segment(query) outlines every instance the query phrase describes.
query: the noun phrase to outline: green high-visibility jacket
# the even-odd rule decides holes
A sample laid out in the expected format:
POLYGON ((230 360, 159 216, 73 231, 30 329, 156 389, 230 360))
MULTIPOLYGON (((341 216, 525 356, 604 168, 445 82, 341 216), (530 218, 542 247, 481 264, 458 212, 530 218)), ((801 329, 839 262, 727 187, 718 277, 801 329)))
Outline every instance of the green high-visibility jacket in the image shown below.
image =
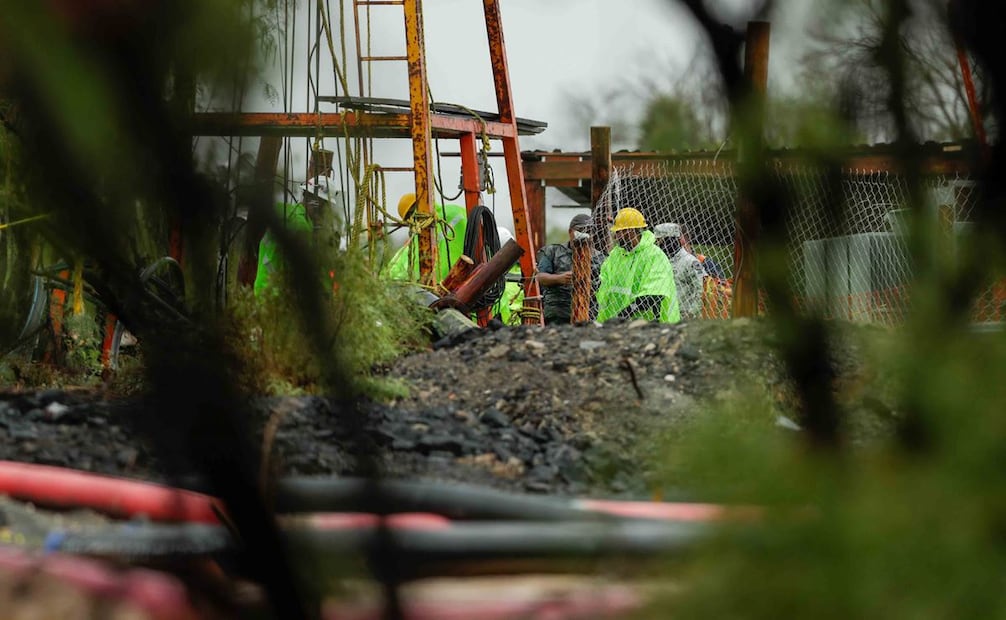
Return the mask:
MULTIPOLYGON (((516 325, 520 324, 520 313, 523 309, 524 290, 520 283, 507 281, 505 285, 503 295, 494 308, 499 319, 506 325, 516 325)), ((520 275, 521 269, 519 263, 511 268, 510 273, 520 275)))
POLYGON ((597 292, 598 312, 597 321, 603 322, 616 316, 640 296, 662 296, 659 317, 649 310, 634 314, 632 318, 639 318, 675 324, 681 320, 671 263, 664 252, 657 246, 652 232, 645 231, 636 247, 629 251, 616 245, 601 266, 600 285, 597 292))
MULTIPOLYGON (((451 239, 446 238, 444 229, 437 225, 438 248, 436 270, 438 281, 442 281, 448 274, 452 266, 464 252, 464 244, 467 222, 467 211, 464 207, 456 205, 436 205, 435 209, 439 218, 446 220, 447 226, 446 235, 454 234, 451 239)), ((407 243, 394 254, 382 272, 385 277, 394 280, 418 282, 420 278, 419 267, 419 238, 413 235, 407 243), (412 265, 412 272, 409 271, 410 261, 412 265)))
MULTIPOLYGON (((273 286, 275 282, 275 277, 282 268, 284 262, 280 252, 278 243, 271 231, 267 231, 260 242, 258 256, 258 265, 253 288, 254 293, 257 297, 273 286)), ((275 205, 278 218, 283 222, 288 230, 307 235, 313 230, 313 225, 308 219, 303 205, 279 203, 275 205)))

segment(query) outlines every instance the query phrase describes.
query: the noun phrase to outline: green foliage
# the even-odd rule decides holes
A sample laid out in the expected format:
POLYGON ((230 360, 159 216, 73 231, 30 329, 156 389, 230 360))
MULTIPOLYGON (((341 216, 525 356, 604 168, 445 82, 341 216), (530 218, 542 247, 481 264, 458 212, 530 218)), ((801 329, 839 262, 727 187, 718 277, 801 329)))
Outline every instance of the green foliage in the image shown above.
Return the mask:
POLYGON ((708 128, 698 116, 695 103, 673 95, 662 94, 657 96, 648 102, 640 127, 640 148, 644 150, 663 151, 682 151, 715 148, 715 141, 708 128))
MULTIPOLYGON (((755 505, 765 509, 760 519, 726 526, 677 574, 685 588, 660 602, 646 617, 664 617, 672 609, 674 617, 813 618, 883 617, 892 618, 1005 617, 1006 607, 998 588, 1006 561, 1001 533, 1006 522, 1006 503, 1000 491, 1005 478, 1001 463, 1006 420, 1001 414, 1006 388, 1001 380, 1006 367, 1006 337, 1002 334, 953 333, 921 340, 908 331, 891 332, 878 339, 875 330, 867 329, 847 337, 860 338, 866 367, 837 385, 839 396, 851 392, 893 405, 890 415, 904 424, 909 410, 915 408, 931 431, 931 440, 923 450, 906 450, 896 434, 888 433, 876 445, 831 454, 811 449, 801 434, 772 426, 779 404, 752 382, 745 382, 744 395, 707 407, 692 426, 670 438, 665 480, 706 497, 736 505, 755 505)), ((841 398, 847 429, 857 397, 841 398)))
POLYGON ((546 244, 560 244, 565 243, 569 240, 568 231, 565 227, 559 226, 560 227, 553 226, 548 228, 546 235, 546 244))
POLYGON ((101 354, 102 334, 93 314, 85 312, 78 315, 71 315, 65 318, 63 323, 66 361, 69 370, 85 376, 99 374, 101 370, 101 354))
POLYGON ((401 383, 377 379, 372 372, 403 353, 427 346, 429 323, 432 317, 428 310, 410 302, 397 283, 382 280, 372 273, 360 254, 336 253, 327 261, 331 268, 322 275, 317 293, 322 295, 322 308, 333 329, 333 341, 319 345, 320 333, 307 333, 291 285, 281 277, 280 283, 256 298, 249 289, 235 290, 228 306, 225 326, 250 372, 246 378, 252 391, 273 394, 293 394, 316 393, 323 390, 324 365, 337 364, 353 379, 352 390, 377 398, 401 396, 405 389, 401 383))

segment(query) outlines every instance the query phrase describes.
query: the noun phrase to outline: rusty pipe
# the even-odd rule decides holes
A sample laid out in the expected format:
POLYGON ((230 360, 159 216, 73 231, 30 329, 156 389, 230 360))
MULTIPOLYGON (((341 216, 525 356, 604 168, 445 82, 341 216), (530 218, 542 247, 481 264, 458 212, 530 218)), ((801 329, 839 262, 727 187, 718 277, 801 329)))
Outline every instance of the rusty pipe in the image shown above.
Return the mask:
POLYGON ((525 251, 515 241, 510 240, 486 263, 477 266, 467 279, 460 284, 453 293, 448 295, 433 303, 430 307, 436 309, 447 307, 452 307, 468 312, 474 309, 471 305, 482 296, 492 285, 506 274, 514 263, 520 259, 525 251))

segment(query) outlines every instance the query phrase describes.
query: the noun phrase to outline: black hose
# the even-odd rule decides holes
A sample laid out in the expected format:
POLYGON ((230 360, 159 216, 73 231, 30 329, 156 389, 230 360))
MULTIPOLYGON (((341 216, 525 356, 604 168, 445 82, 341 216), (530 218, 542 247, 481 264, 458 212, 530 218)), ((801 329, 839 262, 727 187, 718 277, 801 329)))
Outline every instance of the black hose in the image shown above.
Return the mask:
POLYGON ((567 500, 511 493, 470 485, 418 481, 370 480, 346 478, 316 477, 291 477, 278 480, 275 498, 275 508, 278 513, 331 512, 361 512, 383 514, 401 512, 421 512, 434 513, 456 520, 580 521, 585 520, 610 520, 614 517, 574 507, 567 500))
MULTIPOLYGON (((655 560, 686 554, 712 533, 712 527, 706 524, 624 521, 608 523, 589 523, 535 522, 513 523, 485 522, 452 524, 443 528, 393 528, 389 533, 394 537, 396 560, 401 567, 410 567, 402 577, 409 578, 450 574, 472 563, 488 563, 482 570, 490 574, 501 570, 496 561, 518 560, 543 562, 613 559, 655 560)), ((54 531, 45 539, 45 551, 137 559, 172 558, 225 554, 240 551, 240 543, 221 525, 128 523, 73 531, 54 531)), ((381 529, 372 527, 331 528, 290 523, 283 527, 283 536, 299 558, 308 555, 346 560, 347 554, 365 554, 380 542, 381 529)), ((571 564, 573 570, 593 570, 588 564, 571 564)))
MULTIPOLYGON (((472 258, 479 256, 478 246, 479 240, 479 232, 482 231, 482 254, 487 262, 500 250, 500 243, 495 219, 492 212, 485 205, 476 205, 469 214, 464 246, 465 255, 472 258)), ((496 304, 503 295, 506 282, 504 275, 491 285, 482 296, 473 304, 473 308, 489 308, 496 304)))
POLYGON ((218 553, 234 548, 234 540, 226 529, 220 526, 201 524, 172 524, 138 522, 94 527, 65 531, 53 531, 46 537, 45 550, 85 555, 112 555, 133 558, 182 557, 218 553))

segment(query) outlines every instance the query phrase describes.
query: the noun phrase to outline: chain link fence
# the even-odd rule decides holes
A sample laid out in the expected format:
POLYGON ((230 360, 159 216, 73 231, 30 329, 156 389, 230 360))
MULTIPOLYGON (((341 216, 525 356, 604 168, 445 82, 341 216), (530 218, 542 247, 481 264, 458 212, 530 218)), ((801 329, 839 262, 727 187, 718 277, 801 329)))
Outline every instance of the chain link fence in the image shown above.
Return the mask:
MULTIPOLYGON (((789 263, 793 296, 800 310, 820 312, 827 318, 888 325, 903 323, 910 306, 911 263, 908 247, 910 189, 906 178, 888 171, 844 168, 837 176, 806 162, 777 161, 771 168, 792 211, 789 227, 789 263)), ((630 206, 643 212, 648 230, 657 234, 651 240, 664 249, 672 263, 682 318, 728 319, 731 313, 738 182, 733 162, 708 160, 653 160, 617 166, 594 212, 596 227, 593 241, 599 250, 610 253, 616 242, 610 230, 618 210, 630 206), (683 255, 690 254, 701 264, 701 299, 696 306, 689 282, 695 261, 683 255)), ((920 194, 926 219, 933 224, 941 244, 952 254, 965 243, 974 226, 971 217, 976 197, 973 181, 965 175, 925 176, 920 194)), ((974 305, 973 318, 976 322, 1002 321, 1006 312, 1006 283, 989 281, 974 305)), ((629 267, 607 274, 630 288, 637 285, 641 275, 629 267)), ((763 297, 758 305, 764 313, 763 297)))

